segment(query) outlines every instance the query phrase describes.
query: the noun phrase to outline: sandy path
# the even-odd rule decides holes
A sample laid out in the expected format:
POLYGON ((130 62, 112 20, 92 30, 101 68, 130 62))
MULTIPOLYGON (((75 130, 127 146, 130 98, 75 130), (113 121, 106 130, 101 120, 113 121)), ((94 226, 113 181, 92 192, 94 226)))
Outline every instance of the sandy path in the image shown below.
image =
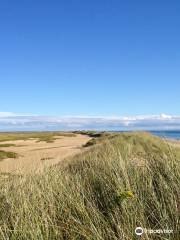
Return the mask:
POLYGON ((9 143, 16 144, 16 146, 1 148, 1 150, 7 151, 11 151, 17 153, 20 157, 13 159, 11 158, 0 161, 0 172, 7 173, 21 173, 41 170, 45 167, 53 165, 58 163, 67 157, 74 155, 82 151, 82 145, 89 141, 90 137, 83 135, 77 135, 74 137, 60 137, 52 143, 41 142, 37 142, 37 139, 31 140, 27 140, 7 141, 3 143, 9 143))

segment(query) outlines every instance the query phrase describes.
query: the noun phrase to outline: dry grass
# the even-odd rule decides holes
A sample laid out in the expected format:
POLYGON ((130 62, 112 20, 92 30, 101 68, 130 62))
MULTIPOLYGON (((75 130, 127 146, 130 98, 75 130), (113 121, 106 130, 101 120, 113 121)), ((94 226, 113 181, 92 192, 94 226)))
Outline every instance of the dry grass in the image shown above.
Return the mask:
POLYGON ((9 239, 18 240, 34 239, 43 240, 56 239, 61 240, 87 240, 130 240, 137 239, 134 233, 134 229, 139 226, 149 229, 171 229, 174 231, 172 235, 166 234, 144 234, 142 240, 162 240, 166 239, 179 240, 179 221, 180 195, 179 191, 180 173, 180 149, 173 147, 156 137, 146 134, 134 133, 136 134, 121 134, 117 137, 109 139, 107 137, 100 145, 92 147, 87 151, 73 158, 67 166, 63 168, 60 166, 52 167, 39 174, 32 174, 24 176, 2 176, 0 182, 0 239, 5 240, 9 239), (143 163, 140 167, 137 163, 138 156, 143 163))

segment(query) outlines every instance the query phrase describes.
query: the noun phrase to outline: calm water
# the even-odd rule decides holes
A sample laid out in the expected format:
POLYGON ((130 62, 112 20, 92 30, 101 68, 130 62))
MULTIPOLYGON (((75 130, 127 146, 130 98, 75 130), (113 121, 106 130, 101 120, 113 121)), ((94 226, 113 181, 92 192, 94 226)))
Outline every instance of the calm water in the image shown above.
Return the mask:
POLYGON ((180 131, 151 131, 151 133, 160 137, 170 138, 173 139, 180 140, 180 131))

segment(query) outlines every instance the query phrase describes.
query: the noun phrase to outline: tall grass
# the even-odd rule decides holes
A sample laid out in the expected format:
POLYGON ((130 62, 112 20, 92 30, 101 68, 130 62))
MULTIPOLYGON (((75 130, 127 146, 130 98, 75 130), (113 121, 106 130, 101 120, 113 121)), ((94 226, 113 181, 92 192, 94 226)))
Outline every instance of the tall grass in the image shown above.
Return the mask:
POLYGON ((1 175, 0 186, 0 239, 14 239, 23 240, 36 239, 41 240, 48 239, 109 240, 127 240, 138 239, 134 232, 135 228, 140 226, 147 229, 172 229, 174 234, 143 234, 142 239, 146 240, 167 239, 180 240, 179 232, 180 194, 179 190, 180 176, 180 151, 170 146, 162 140, 147 134, 140 134, 122 134, 110 140, 106 139, 101 145, 94 146, 85 152, 73 158, 68 165, 63 167, 58 166, 48 169, 42 173, 23 176, 9 176, 6 178, 1 175))

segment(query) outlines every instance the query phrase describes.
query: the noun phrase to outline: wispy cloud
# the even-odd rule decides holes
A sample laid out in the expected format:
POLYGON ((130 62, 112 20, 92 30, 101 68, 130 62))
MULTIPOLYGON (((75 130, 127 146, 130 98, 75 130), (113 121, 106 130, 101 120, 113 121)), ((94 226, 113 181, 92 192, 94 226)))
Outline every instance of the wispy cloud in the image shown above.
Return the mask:
POLYGON ((68 116, 62 117, 42 116, 19 114, 8 112, 0 112, 0 131, 36 130, 80 130, 84 129, 103 130, 172 130, 176 129, 180 130, 180 116, 174 116, 163 114, 158 115, 142 116, 124 116, 126 117, 110 116, 106 117, 102 116, 68 116))
POLYGON ((15 113, 9 112, 0 112, 0 118, 7 117, 12 117, 14 114, 15 113))

